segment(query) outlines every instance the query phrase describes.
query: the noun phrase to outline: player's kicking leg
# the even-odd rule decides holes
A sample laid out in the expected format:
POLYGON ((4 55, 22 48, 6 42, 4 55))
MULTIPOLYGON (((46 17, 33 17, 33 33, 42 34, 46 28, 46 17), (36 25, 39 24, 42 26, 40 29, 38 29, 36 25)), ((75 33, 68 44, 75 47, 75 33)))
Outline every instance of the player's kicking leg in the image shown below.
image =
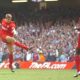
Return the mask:
POLYGON ((18 41, 16 41, 13 37, 7 36, 6 39, 7 44, 9 52, 9 64, 10 62, 9 68, 10 68, 12 72, 14 72, 13 65, 12 67, 13 59, 13 46, 15 43, 15 45, 20 47, 26 50, 30 50, 32 48, 27 48, 29 47, 23 44, 18 41))

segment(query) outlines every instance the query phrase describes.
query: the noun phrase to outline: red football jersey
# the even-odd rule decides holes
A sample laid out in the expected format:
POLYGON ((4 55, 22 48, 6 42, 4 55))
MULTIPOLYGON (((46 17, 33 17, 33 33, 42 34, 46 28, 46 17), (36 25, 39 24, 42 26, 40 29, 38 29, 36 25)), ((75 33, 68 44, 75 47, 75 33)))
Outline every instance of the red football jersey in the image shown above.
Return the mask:
POLYGON ((16 25, 14 21, 12 21, 9 23, 5 20, 7 19, 3 19, 1 25, 2 23, 2 33, 5 34, 10 35, 8 36, 13 36, 14 35, 13 30, 14 28, 15 30, 16 25))

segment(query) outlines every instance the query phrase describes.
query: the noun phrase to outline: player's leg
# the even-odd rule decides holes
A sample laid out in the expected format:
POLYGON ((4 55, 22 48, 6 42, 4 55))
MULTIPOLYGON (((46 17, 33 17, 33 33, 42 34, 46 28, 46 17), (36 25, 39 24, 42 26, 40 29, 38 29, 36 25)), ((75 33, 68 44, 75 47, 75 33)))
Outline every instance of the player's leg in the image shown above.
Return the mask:
POLYGON ((14 71, 14 70, 12 66, 13 60, 13 45, 16 44, 18 46, 27 50, 29 48, 23 44, 22 44, 19 42, 15 40, 15 38, 8 36, 7 35, 5 39, 6 39, 7 46, 9 51, 9 64, 10 62, 9 67, 13 73, 14 71))
POLYGON ((27 50, 29 49, 29 47, 25 45, 18 41, 15 41, 14 43, 15 45, 24 49, 27 50))
POLYGON ((9 52, 9 68, 10 68, 12 72, 14 72, 12 64, 13 62, 13 44, 11 43, 7 43, 7 45, 9 52))
POLYGON ((10 43, 13 42, 16 46, 20 47, 26 50, 28 50, 29 47, 16 40, 15 38, 8 36, 7 35, 6 40, 9 44, 10 43))

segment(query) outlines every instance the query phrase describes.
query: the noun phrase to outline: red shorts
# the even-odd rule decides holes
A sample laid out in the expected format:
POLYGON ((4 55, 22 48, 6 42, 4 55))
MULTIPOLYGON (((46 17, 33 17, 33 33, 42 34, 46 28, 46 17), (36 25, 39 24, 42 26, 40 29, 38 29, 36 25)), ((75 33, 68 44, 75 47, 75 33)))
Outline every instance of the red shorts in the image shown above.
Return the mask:
POLYGON ((0 31, 0 37, 3 42, 7 43, 6 38, 7 36, 14 37, 5 31, 1 30, 0 31))

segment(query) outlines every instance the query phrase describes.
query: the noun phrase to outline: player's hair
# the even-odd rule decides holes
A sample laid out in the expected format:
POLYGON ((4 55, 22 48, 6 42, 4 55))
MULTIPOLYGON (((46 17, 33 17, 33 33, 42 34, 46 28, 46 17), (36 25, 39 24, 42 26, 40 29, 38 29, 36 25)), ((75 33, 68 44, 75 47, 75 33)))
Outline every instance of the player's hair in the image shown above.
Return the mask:
POLYGON ((12 18, 12 15, 9 13, 8 12, 5 16, 5 18, 12 18))

